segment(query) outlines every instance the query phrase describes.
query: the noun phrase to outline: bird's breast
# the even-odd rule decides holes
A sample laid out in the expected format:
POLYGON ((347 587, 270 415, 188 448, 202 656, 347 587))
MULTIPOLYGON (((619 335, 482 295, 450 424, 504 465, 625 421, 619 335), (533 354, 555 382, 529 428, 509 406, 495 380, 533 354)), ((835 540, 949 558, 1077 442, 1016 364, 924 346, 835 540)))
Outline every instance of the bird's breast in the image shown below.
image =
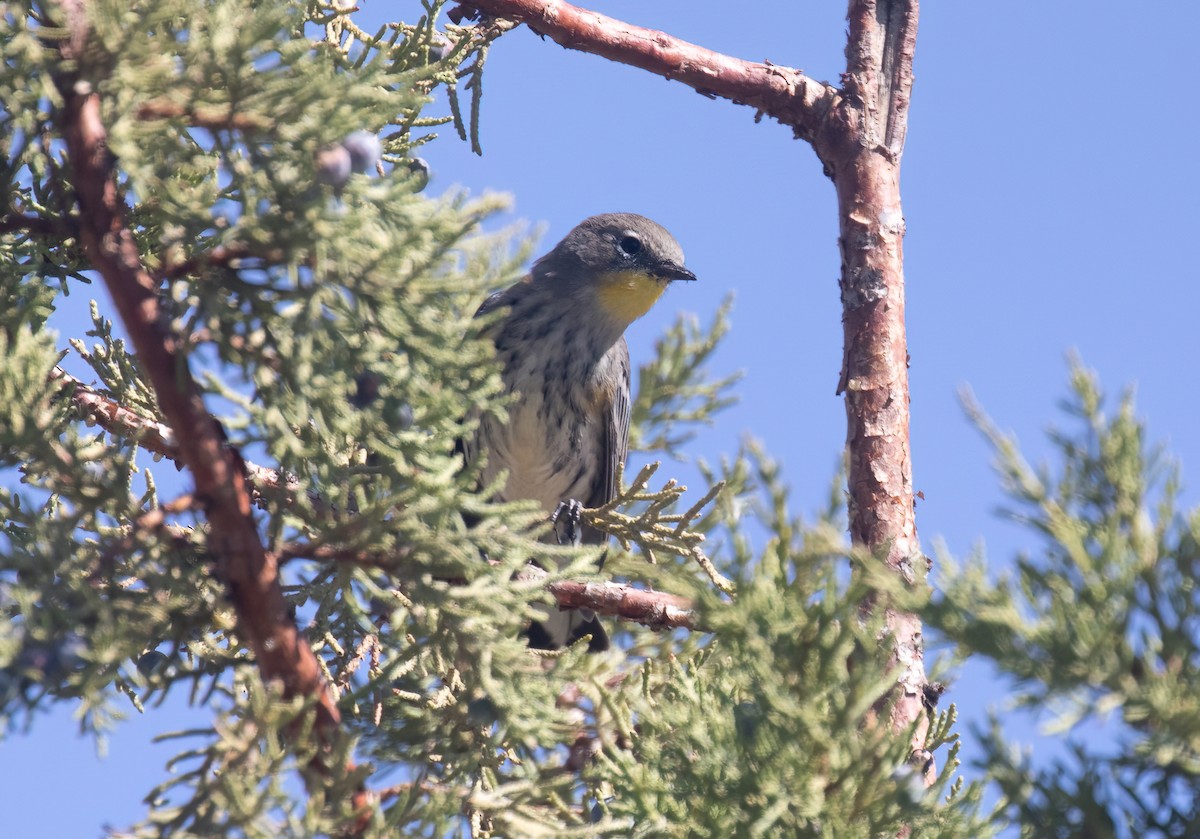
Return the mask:
POLYGON ((530 499, 538 501, 548 512, 554 510, 560 501, 573 498, 586 502, 594 488, 603 453, 606 410, 594 376, 585 370, 572 370, 569 359, 561 359, 544 365, 518 363, 504 373, 515 400, 509 409, 507 421, 486 420, 481 428, 481 445, 489 453, 484 480, 493 480, 502 472, 508 473, 502 496, 507 500, 530 499))

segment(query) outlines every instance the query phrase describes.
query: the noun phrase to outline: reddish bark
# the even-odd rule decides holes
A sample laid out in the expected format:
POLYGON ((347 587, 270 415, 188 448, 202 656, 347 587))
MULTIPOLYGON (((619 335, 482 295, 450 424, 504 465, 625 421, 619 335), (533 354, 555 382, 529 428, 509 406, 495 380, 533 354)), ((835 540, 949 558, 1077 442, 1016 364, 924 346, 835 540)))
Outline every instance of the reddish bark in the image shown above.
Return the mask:
POLYGON ((139 120, 166 119, 184 119, 188 125, 216 131, 223 130, 235 130, 248 131, 263 130, 268 127, 266 121, 253 115, 234 113, 230 110, 218 108, 193 109, 165 100, 154 100, 139 104, 136 114, 139 120))
MULTIPOLYGON (((168 426, 152 418, 143 416, 121 405, 83 383, 60 367, 55 367, 50 376, 65 385, 73 405, 82 416, 110 433, 135 439, 139 447, 184 465, 184 461, 173 430, 168 426)), ((242 467, 256 493, 283 492, 289 499, 301 490, 297 480, 274 470, 242 459, 242 467)), ((320 499, 310 493, 310 501, 320 504, 320 499)))
MULTIPOLYGON (((87 73, 86 43, 89 33, 84 0, 62 3, 68 19, 68 39, 59 47, 65 59, 79 68, 56 79, 64 102, 60 116, 80 212, 80 238, 85 254, 107 287, 175 439, 179 458, 195 480, 195 494, 210 525, 208 542, 236 612, 239 631, 253 651, 264 681, 281 683, 285 697, 305 697, 314 701, 316 720, 315 731, 324 752, 339 736, 340 715, 310 647, 299 633, 283 597, 276 560, 263 547, 252 516, 251 489, 240 457, 224 443, 223 432, 205 408, 198 385, 190 374, 180 339, 166 328, 156 293, 157 283, 143 265, 111 167, 99 95, 87 73)), ((324 775, 323 757, 317 756, 311 768, 324 775)))
MULTIPOLYGON (((910 422, 902 240, 905 230, 900 191, 900 163, 906 132, 917 24, 918 0, 851 0, 844 95, 814 140, 814 147, 835 184, 838 204, 841 260, 840 292, 843 306, 844 360, 837 393, 846 393, 849 517, 852 540, 886 556, 886 562, 911 583, 926 571, 916 532, 909 437, 910 422)), ((896 645, 892 658, 900 673, 891 722, 897 731, 925 718, 922 699, 925 682, 921 625, 916 616, 889 611, 886 618, 896 645)), ((913 751, 923 751, 924 724, 913 733, 913 751)))
POLYGON ((0 217, 0 234, 23 231, 39 235, 61 235, 69 231, 69 225, 57 219, 41 216, 11 212, 0 217))

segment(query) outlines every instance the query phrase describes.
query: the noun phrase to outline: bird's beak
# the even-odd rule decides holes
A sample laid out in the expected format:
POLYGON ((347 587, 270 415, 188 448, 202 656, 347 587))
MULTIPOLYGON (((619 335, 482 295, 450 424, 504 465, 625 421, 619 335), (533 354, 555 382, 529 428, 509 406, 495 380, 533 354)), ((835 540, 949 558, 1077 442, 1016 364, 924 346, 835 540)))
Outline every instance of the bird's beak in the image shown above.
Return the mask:
POLYGON ((694 281, 698 278, 692 272, 683 266, 672 262, 668 261, 657 264, 654 270, 655 275, 668 281, 675 281, 679 280, 694 281))

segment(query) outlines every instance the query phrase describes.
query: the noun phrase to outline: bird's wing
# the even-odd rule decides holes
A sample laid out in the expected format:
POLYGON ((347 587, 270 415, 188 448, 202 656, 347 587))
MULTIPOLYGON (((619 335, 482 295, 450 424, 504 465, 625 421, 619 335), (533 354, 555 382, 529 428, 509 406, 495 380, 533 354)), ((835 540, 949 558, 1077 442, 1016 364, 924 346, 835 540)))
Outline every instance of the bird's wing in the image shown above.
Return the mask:
MULTIPOLYGON (((512 286, 495 292, 488 296, 475 312, 474 317, 478 318, 507 305, 511 302, 510 298, 516 286, 512 286)), ((455 452, 462 455, 466 463, 470 464, 474 459, 477 453, 477 446, 475 440, 471 439, 460 438, 455 441, 455 452)), ((496 338, 497 325, 493 324, 484 334, 489 337, 496 338)))
POLYGON ((607 417, 604 437, 603 468, 601 477, 587 506, 594 507, 609 502, 618 494, 617 470, 625 461, 628 453, 631 404, 631 378, 630 359, 626 341, 623 336, 615 349, 616 374, 607 417))
MULTIPOLYGON (((631 382, 630 359, 626 342, 623 336, 613 350, 614 374, 609 380, 609 392, 605 394, 607 406, 604 416, 603 450, 601 454, 601 469, 597 470, 596 478, 586 498, 580 499, 586 508, 594 508, 606 504, 618 494, 617 470, 624 463, 628 453, 631 404, 631 382)), ((586 544, 601 544, 608 540, 606 533, 584 526, 581 540, 586 544)))

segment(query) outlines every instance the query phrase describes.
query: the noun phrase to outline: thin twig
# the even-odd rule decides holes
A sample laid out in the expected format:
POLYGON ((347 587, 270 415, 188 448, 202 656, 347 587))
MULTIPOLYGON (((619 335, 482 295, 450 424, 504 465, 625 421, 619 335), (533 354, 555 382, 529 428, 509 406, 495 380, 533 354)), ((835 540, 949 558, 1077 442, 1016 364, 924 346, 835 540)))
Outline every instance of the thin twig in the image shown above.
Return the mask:
MULTIPOLYGON (((108 432, 133 439, 143 449, 182 464, 182 455, 173 430, 165 424, 132 411, 87 385, 60 367, 55 367, 50 377, 62 382, 70 392, 71 402, 83 416, 108 432)), ((294 495, 300 492, 299 482, 293 477, 274 469, 243 460, 244 468, 256 494, 279 493, 294 495)), ((320 498, 310 492, 310 500, 320 504, 320 498)))
POLYGON ((702 630, 691 602, 684 598, 664 592, 650 591, 619 583, 587 583, 576 581, 560 581, 548 584, 547 589, 555 598, 560 608, 585 608, 601 614, 636 622, 648 627, 661 630, 681 628, 691 630, 702 630))
MULTIPOLYGON (((700 629, 691 600, 669 593, 650 591, 619 583, 588 583, 577 581, 554 581, 545 586, 561 608, 586 608, 602 614, 636 622, 655 629, 700 629)), ((303 558, 324 561, 342 562, 394 571, 401 567, 407 555, 403 552, 387 556, 350 549, 300 543, 285 543, 276 549, 280 562, 303 558)), ((546 571, 531 564, 525 566, 517 576, 521 579, 539 581, 549 576, 546 571)))

